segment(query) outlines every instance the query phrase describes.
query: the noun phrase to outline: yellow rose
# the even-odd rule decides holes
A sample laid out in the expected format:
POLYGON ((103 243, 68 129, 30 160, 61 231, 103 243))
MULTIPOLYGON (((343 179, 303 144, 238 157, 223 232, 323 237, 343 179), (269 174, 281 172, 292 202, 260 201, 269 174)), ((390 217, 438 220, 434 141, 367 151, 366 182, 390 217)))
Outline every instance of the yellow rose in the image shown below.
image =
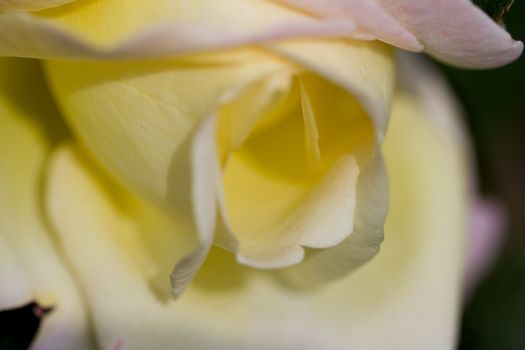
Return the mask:
MULTIPOLYGON (((393 50, 386 42, 417 51, 429 43, 429 52, 450 62, 482 67, 505 63, 521 52, 521 43, 508 42, 500 61, 493 58, 495 48, 458 58, 454 47, 446 53, 427 36, 428 30, 405 28, 400 23, 410 12, 400 12, 388 1, 371 9, 359 1, 350 8, 363 10, 362 16, 339 15, 333 11, 347 2, 330 1, 325 13, 308 1, 164 1, 116 0, 36 1, 0 1, 0 55, 43 59, 43 63, 20 58, 0 60, 0 190, 3 215, 0 219, 0 309, 33 301, 56 308, 45 321, 34 346, 62 349, 270 348, 442 349, 452 347, 459 290, 466 202, 462 138, 452 135, 455 113, 440 82, 427 82, 425 68, 395 93, 390 130, 384 148, 392 186, 386 241, 380 254, 365 266, 348 275, 377 254, 381 243, 388 201, 387 181, 380 150, 386 133, 394 86, 393 50), (373 25, 365 20, 373 13, 384 17, 383 24, 373 25), (425 92, 430 87, 442 99, 437 106, 425 92), (421 319, 434 320, 422 327, 421 319)), ((497 38, 505 33, 493 24, 491 33, 497 38)))

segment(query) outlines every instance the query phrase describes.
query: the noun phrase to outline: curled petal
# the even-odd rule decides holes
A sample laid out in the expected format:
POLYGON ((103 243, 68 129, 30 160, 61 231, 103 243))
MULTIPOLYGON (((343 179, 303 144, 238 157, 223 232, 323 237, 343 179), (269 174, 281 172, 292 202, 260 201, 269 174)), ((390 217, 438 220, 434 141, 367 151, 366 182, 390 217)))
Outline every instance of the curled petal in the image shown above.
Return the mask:
MULTIPOLYGON (((352 230, 346 239, 333 247, 321 250, 309 250, 304 261, 298 265, 290 267, 280 272, 287 283, 297 287, 311 287, 346 275, 362 265, 377 254, 383 239, 384 232, 383 227, 388 207, 388 183, 386 171, 382 159, 377 156, 361 175, 357 187, 356 199, 352 230)), ((354 189, 355 184, 347 184, 350 188, 354 189)), ((340 214, 344 215, 334 208, 329 208, 340 214)))
POLYGON ((394 83, 394 75, 395 65, 392 59, 392 51, 385 45, 374 43, 370 44, 357 41, 331 41, 311 40, 302 42, 293 42, 278 44, 270 44, 265 46, 270 50, 316 73, 336 85, 344 89, 357 98, 368 113, 374 124, 376 139, 379 144, 382 142, 388 123, 389 110, 394 83), (323 61, 318 59, 322 53, 323 61))
MULTIPOLYGON (((367 168, 368 156, 352 156, 353 151, 365 154, 382 140, 386 126, 393 79, 391 52, 382 44, 335 41, 329 44, 314 41, 310 42, 267 46, 265 52, 235 51, 218 55, 194 56, 178 60, 118 63, 48 62, 47 67, 54 92, 75 132, 98 158, 112 173, 155 202, 180 216, 192 217, 196 212, 187 212, 188 203, 210 205, 207 198, 193 202, 184 196, 195 174, 210 173, 210 169, 192 172, 188 166, 188 147, 198 139, 209 142, 217 137, 220 158, 225 156, 224 149, 237 150, 253 130, 263 109, 282 91, 283 80, 290 80, 291 74, 307 74, 297 98, 302 99, 309 131, 308 144, 316 144, 316 117, 308 111, 308 104, 314 103, 321 112, 318 125, 323 133, 323 147, 338 150, 328 152, 328 158, 337 158, 341 150, 349 153, 322 179, 317 179, 315 185, 290 186, 290 181, 275 181, 275 176, 261 173, 249 162, 233 162, 225 172, 225 202, 238 204, 232 213, 223 200, 221 207, 227 234, 216 236, 216 243, 238 254, 239 261, 253 266, 264 267, 285 266, 302 261, 303 247, 324 248, 338 244, 352 232, 356 181, 362 165, 367 168), (196 131, 212 110, 216 110, 219 129, 207 139, 196 131), (231 230, 231 215, 248 222, 248 235, 234 239, 242 230, 231 230), (328 68, 317 64, 313 57, 321 50, 331 63, 328 68), (339 103, 338 112, 324 115, 330 103, 339 103), (343 140, 343 150, 337 145, 330 146, 330 139, 343 140), (267 227, 252 230, 254 224, 267 227), (259 209, 249 203, 262 203, 259 209), (367 69, 371 64, 378 70, 367 69), (371 127, 370 118, 376 125, 371 127)), ((272 153, 277 144, 287 149, 303 143, 302 127, 289 124, 287 128, 275 127, 275 133, 252 143, 251 150, 258 162, 282 171, 281 165, 304 157, 301 152, 275 158, 272 153), (274 142, 278 136, 283 142, 274 142)), ((196 228, 203 244, 202 249, 196 253, 199 258, 181 262, 179 266, 194 267, 186 271, 194 271, 209 248, 209 236, 196 228)), ((184 285, 189 276, 175 272, 173 279, 176 285, 184 285)), ((381 240, 372 239, 373 245, 377 246, 381 240)), ((267 131, 270 126, 258 126, 267 131)))
POLYGON ((519 57, 523 49, 523 44, 512 39, 506 31, 469 0, 447 0, 441 1, 423 0, 331 0, 320 2, 309 0, 277 0, 277 2, 285 3, 310 12, 324 19, 346 20, 356 24, 357 30, 354 36, 369 40, 377 39, 398 47, 412 51, 424 50, 433 57, 455 66, 471 68, 491 68, 507 64, 519 57))
POLYGON ((183 53, 244 45, 290 38, 316 36, 351 36, 355 29, 354 24, 347 21, 329 20, 320 20, 265 1, 255 0, 233 0, 226 3, 209 0, 195 0, 190 5, 185 1, 172 1, 166 0, 156 1, 154 6, 147 0, 136 0, 124 2, 116 0, 97 1, 81 1, 35 14, 21 13, 8 13, 0 14, 0 55, 45 58, 128 58, 165 57, 183 53), (114 20, 114 13, 119 13, 119 21, 114 20))
POLYGON ((513 40, 509 34, 469 0, 443 0, 439 1, 427 0, 380 0, 381 4, 399 21, 417 37, 423 43, 426 52, 440 60, 459 67, 474 68, 491 68, 503 65, 511 62, 521 55, 523 48, 522 42, 513 40))
MULTIPOLYGON (((308 291, 297 291, 274 280, 273 275, 238 265, 232 255, 213 247, 209 258, 181 299, 159 304, 144 280, 129 261, 129 251, 121 242, 110 224, 112 220, 93 220, 100 216, 114 218, 115 212, 110 206, 87 168, 70 156, 60 156, 55 163, 55 184, 54 189, 62 191, 61 208, 68 211, 73 203, 88 203, 88 207, 72 212, 71 229, 62 233, 65 249, 85 289, 97 326, 95 332, 101 347, 124 346, 130 349, 181 347, 195 349, 221 348, 234 349, 325 349, 453 349, 458 310, 464 234, 466 229, 467 195, 466 173, 460 144, 451 141, 446 132, 424 115, 428 112, 423 101, 408 90, 395 98, 391 128, 385 140, 384 153, 391 180, 391 212, 386 225, 386 238, 380 254, 354 273, 331 283, 308 291), (98 230, 85 229, 74 222, 96 223, 98 230)), ((412 72, 412 76, 426 77, 419 71, 412 72)))
MULTIPOLYGON (((298 263, 304 259, 304 247, 322 249, 336 246, 345 240, 354 231, 354 213, 363 203, 356 201, 356 189, 359 181, 366 181, 370 159, 376 144, 381 142, 386 125, 393 78, 393 66, 389 50, 382 44, 361 43, 354 41, 333 41, 326 43, 315 40, 310 41, 265 45, 266 49, 298 65, 292 72, 298 71, 293 78, 285 74, 270 75, 268 79, 253 84, 255 94, 248 88, 233 104, 226 106, 228 118, 220 119, 219 137, 229 134, 230 129, 238 133, 221 142, 234 150, 225 165, 226 215, 231 218, 232 234, 239 240, 238 259, 241 263, 260 268, 276 268, 298 263), (249 129, 254 136, 245 139, 246 122, 258 118, 261 124, 249 129), (315 58, 322 52, 325 58, 322 66, 315 58), (265 96, 279 96, 268 101, 265 96), (310 179, 308 174, 315 174, 314 180, 310 179), (367 69, 372 66, 379 70, 367 69)), ((376 252, 381 241, 382 230, 374 230, 373 238, 362 244, 357 244, 351 252, 361 256, 339 264, 338 274, 344 274, 366 261, 376 252)), ((320 272, 326 264, 315 271, 319 281, 336 277, 328 271, 326 277, 320 272)), ((374 217, 382 227, 385 215, 374 217)), ((386 195, 377 201, 387 203, 386 195)))
POLYGON ((375 0, 334 0, 321 2, 314 0, 277 0, 279 1, 316 14, 324 18, 331 18, 344 19, 356 24, 357 28, 356 37, 368 40, 378 39, 395 46, 412 51, 421 51, 424 47, 413 34, 405 28, 393 17, 375 0))

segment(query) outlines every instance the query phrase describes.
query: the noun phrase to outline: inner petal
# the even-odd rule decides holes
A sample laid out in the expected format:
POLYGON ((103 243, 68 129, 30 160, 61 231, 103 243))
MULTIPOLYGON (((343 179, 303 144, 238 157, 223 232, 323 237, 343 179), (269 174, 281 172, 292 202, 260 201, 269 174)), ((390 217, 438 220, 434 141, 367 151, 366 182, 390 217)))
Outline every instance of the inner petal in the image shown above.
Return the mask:
POLYGON ((226 129, 221 121, 230 119, 233 112, 251 119, 251 128, 240 144, 225 151, 224 141, 219 147, 223 152, 225 207, 232 232, 239 242, 238 258, 242 262, 259 267, 280 267, 299 262, 304 254, 302 246, 321 248, 336 245, 352 232, 355 201, 355 187, 359 171, 359 163, 364 162, 373 150, 374 142, 374 130, 369 117, 359 102, 346 91, 312 74, 301 73, 280 78, 281 84, 264 82, 258 95, 249 90, 219 112, 218 141, 223 133, 231 132, 231 127, 226 129), (245 103, 254 96, 265 96, 263 108, 255 102, 245 103))

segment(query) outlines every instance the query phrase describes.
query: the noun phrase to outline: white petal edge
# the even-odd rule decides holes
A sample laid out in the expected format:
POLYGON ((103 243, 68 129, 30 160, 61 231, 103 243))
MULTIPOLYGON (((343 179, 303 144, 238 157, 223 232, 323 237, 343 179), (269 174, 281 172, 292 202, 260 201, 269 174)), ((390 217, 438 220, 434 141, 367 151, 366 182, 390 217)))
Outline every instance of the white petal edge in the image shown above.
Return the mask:
POLYGON ((26 13, 5 13, 0 15, 0 56, 14 56, 47 59, 131 59, 158 57, 168 57, 180 54, 235 47, 285 39, 311 37, 352 37, 355 30, 354 24, 347 21, 334 20, 320 21, 309 18, 299 21, 276 23, 271 27, 258 31, 246 32, 242 30, 231 31, 209 26, 205 23, 193 25, 176 23, 158 23, 126 38, 110 47, 101 46, 82 37, 69 32, 61 28, 50 21, 39 18, 26 13))
POLYGON ((217 201, 219 197, 220 179, 220 173, 215 141, 215 118, 211 117, 204 121, 193 137, 191 152, 190 156, 191 162, 190 166, 192 179, 191 184, 191 202, 196 224, 197 233, 200 239, 201 243, 197 250, 192 253, 176 264, 174 271, 171 275, 172 294, 176 299, 191 281, 206 258, 215 238, 216 221, 217 213, 217 201))

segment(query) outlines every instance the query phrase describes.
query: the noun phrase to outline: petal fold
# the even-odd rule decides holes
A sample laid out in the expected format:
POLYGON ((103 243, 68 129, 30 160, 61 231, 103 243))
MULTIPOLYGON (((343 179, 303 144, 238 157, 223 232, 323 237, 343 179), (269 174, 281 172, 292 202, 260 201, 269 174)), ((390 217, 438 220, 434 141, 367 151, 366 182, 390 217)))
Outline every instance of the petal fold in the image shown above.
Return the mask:
POLYGON ((521 55, 523 48, 523 43, 515 40, 499 25, 469 0, 443 0, 438 2, 431 0, 380 0, 381 4, 401 23, 417 37, 423 44, 427 53, 436 58, 454 66, 480 69, 497 67, 511 62, 521 55))
POLYGON ((195 0, 190 6, 184 1, 160 0, 153 6, 146 0, 131 0, 124 3, 116 0, 104 1, 78 1, 68 5, 34 14, 22 13, 0 13, 0 55, 40 58, 136 58, 173 56, 181 53, 223 48, 298 37, 319 36, 351 36, 355 29, 354 24, 347 21, 329 20, 320 20, 262 0, 232 0, 225 3, 208 0, 195 0), (114 20, 114 13, 119 13, 119 21, 114 20))
POLYGON ((393 17, 375 0, 333 0, 320 2, 315 0, 278 0, 283 3, 294 6, 298 8, 321 16, 321 18, 331 18, 344 19, 356 24, 357 28, 356 37, 367 40, 372 40, 377 39, 401 48, 412 51, 421 51, 424 47, 410 31, 406 29, 393 17))

